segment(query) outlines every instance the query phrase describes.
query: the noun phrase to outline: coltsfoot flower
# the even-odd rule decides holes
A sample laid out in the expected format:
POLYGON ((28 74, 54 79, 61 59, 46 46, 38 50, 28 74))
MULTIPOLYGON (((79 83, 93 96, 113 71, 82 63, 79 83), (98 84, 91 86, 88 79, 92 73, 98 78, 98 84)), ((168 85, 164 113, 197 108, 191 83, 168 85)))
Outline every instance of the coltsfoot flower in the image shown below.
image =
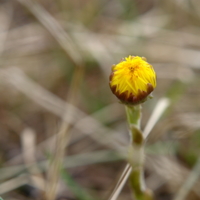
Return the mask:
POLYGON ((154 70, 152 66, 148 63, 144 57, 134 56, 129 56, 116 65, 113 65, 112 70, 112 72, 110 76, 110 87, 112 91, 117 97, 119 99, 124 103, 129 104, 135 105, 144 102, 148 96, 154 89, 156 86, 156 75, 154 70))

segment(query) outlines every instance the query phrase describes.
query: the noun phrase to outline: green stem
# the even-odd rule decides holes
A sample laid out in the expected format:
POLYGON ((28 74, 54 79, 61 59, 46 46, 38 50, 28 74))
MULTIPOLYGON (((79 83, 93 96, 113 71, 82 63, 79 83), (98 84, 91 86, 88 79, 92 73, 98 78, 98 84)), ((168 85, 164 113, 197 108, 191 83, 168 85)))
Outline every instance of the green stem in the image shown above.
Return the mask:
POLYGON ((127 121, 128 120, 130 131, 130 138, 132 145, 137 144, 141 146, 143 142, 143 136, 140 130, 141 113, 141 105, 136 105, 138 106, 128 106, 124 107, 126 108, 127 121))
POLYGON ((139 130, 140 129, 140 125, 141 111, 141 105, 133 106, 129 106, 127 105, 125 106, 126 110, 127 119, 130 127, 130 125, 132 125, 136 126, 139 130))
POLYGON ((131 188, 137 200, 153 200, 153 198, 151 192, 147 190, 145 185, 144 178, 143 161, 144 163, 144 142, 143 135, 140 129, 141 113, 141 105, 134 106, 130 106, 126 105, 126 112, 128 123, 129 123, 130 133, 131 142, 129 154, 128 159, 129 157, 129 162, 132 167, 132 171, 130 175, 130 180, 131 188))

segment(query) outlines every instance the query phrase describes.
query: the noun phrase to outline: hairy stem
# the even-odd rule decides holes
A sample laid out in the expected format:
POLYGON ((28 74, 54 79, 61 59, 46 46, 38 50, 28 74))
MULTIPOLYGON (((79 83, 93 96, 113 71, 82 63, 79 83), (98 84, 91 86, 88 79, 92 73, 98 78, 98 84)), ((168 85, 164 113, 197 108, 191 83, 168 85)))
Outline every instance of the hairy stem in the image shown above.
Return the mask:
POLYGON ((129 123, 130 133, 131 144, 129 150, 128 158, 129 162, 132 167, 132 171, 130 175, 130 182, 133 193, 137 200, 153 200, 153 196, 151 192, 148 190, 146 188, 144 180, 144 171, 143 167, 144 159, 144 140, 143 135, 140 129, 141 113, 141 105, 134 106, 130 106, 126 105, 126 111, 128 123, 129 123))

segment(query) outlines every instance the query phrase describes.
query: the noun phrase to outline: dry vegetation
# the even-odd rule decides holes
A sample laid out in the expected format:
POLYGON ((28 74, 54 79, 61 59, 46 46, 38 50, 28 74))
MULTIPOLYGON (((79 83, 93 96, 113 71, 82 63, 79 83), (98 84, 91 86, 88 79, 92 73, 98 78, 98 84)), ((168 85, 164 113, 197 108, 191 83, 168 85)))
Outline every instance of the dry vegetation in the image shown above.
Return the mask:
MULTIPOLYGON (((154 98, 144 104, 142 126, 147 136, 145 173, 147 185, 154 191, 156 200, 200 200, 200 87, 200 0, 171 0, 165 1, 151 0, 147 1, 115 0, 110 1, 102 0, 56 0, 26 0, 6 1, 0 0, 0 92, 1 96, 0 101, 0 164, 0 195, 5 200, 30 200, 53 199, 55 186, 57 187, 56 199, 63 200, 108 200, 126 164, 124 153, 129 140, 124 108, 111 93, 108 84, 108 78, 112 64, 116 63, 123 57, 130 55, 137 55, 146 57, 156 70, 158 85, 154 93, 154 98), (61 171, 59 166, 64 162, 61 171)), ((128 181, 119 195, 118 200, 131 200, 128 181)))

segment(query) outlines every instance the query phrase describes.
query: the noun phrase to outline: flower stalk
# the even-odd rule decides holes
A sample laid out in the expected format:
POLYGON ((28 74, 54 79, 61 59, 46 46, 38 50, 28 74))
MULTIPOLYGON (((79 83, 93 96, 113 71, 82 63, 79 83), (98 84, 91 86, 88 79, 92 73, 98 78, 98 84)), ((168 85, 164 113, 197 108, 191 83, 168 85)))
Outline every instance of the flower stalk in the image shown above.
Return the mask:
POLYGON ((133 106, 129 106, 125 106, 126 110, 127 120, 128 120, 130 131, 130 138, 131 142, 129 150, 128 159, 128 160, 132 167, 132 171, 130 175, 130 183, 133 194, 136 198, 138 200, 153 200, 153 196, 150 190, 146 189, 146 188, 144 180, 144 171, 143 167, 144 161, 144 141, 142 133, 140 130, 141 112, 141 105, 133 106))

